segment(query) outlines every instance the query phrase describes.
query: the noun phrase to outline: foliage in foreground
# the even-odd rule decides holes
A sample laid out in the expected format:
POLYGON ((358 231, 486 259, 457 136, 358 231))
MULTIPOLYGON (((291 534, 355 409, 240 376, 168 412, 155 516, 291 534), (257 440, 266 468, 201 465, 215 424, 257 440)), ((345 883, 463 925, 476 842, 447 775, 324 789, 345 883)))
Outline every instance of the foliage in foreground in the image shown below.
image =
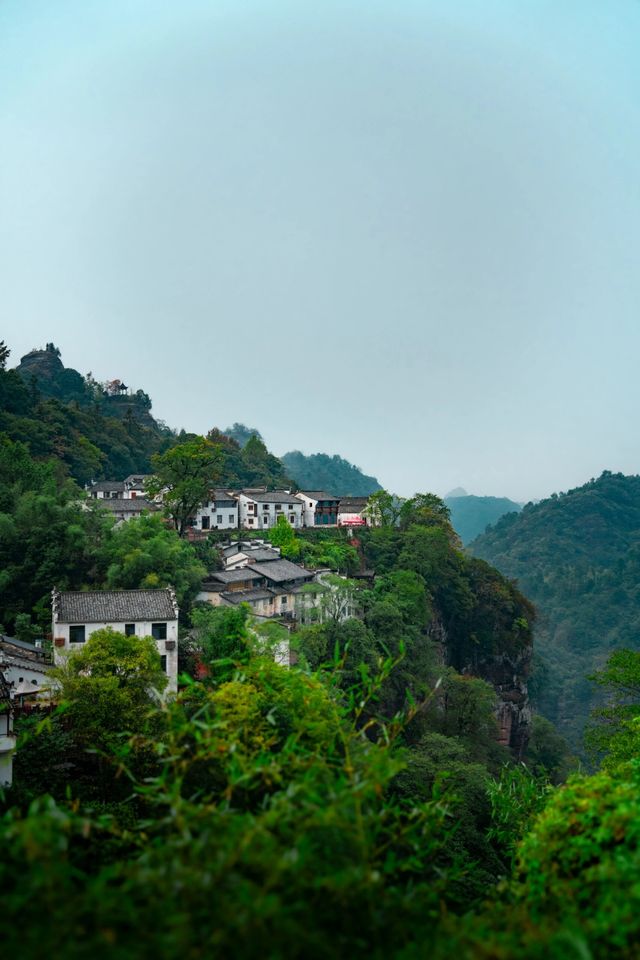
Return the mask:
MULTIPOLYGON (((0 821, 0 882, 3 892, 0 935, 7 953, 40 958, 44 943, 49 954, 73 958, 202 957, 418 957, 509 958, 636 958, 640 927, 640 772, 634 756, 625 756, 616 767, 591 777, 576 776, 556 789, 523 768, 509 766, 493 781, 470 731, 454 737, 432 730, 407 746, 408 719, 437 705, 437 696, 383 722, 378 714, 402 655, 374 657, 369 668, 350 662, 351 648, 337 643, 333 661, 316 673, 276 665, 268 643, 240 611, 202 611, 199 628, 208 673, 201 682, 190 682, 176 700, 157 702, 158 656, 152 645, 107 630, 95 635, 61 677, 65 701, 60 711, 43 724, 48 753, 42 751, 33 729, 17 766, 39 759, 48 773, 52 796, 14 792, 0 821), (78 775, 55 777, 57 764, 75 752, 78 775), (120 707, 117 717, 104 714, 110 692, 120 707), (91 716, 91 702, 98 704, 99 723, 91 716), (509 880, 509 854, 516 866, 509 880)), ((364 641, 361 623, 351 639, 364 641)))
POLYGON ((370 955, 372 942, 381 956, 418 934, 429 937, 436 924, 448 877, 439 856, 448 834, 447 806, 437 791, 425 801, 389 795, 389 786, 404 765, 394 744, 395 728, 357 721, 376 688, 375 682, 346 704, 325 683, 308 673, 281 668, 269 658, 253 654, 222 683, 194 683, 161 710, 161 736, 136 735, 113 756, 114 773, 130 781, 131 801, 104 814, 104 806, 71 799, 66 802, 44 797, 33 802, 27 814, 11 809, 0 824, 0 882, 4 891, 0 933, 5 950, 35 957, 44 942, 51 954, 70 957, 209 956, 308 956, 370 955), (139 779, 130 758, 152 751, 154 774, 139 779))

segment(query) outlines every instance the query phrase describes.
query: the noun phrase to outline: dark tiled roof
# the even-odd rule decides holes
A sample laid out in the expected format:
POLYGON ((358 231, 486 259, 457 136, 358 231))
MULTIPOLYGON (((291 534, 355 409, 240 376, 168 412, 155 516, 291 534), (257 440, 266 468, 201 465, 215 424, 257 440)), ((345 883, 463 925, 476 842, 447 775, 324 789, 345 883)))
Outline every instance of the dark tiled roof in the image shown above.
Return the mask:
POLYGON ((245 567, 238 570, 224 571, 217 571, 211 572, 208 576, 208 580, 223 583, 230 583, 248 580, 257 580, 262 575, 254 571, 249 567, 245 567))
POLYGON ((18 668, 22 668, 36 672, 46 674, 53 668, 53 665, 45 662, 41 659, 33 659, 28 656, 10 655, 0 651, 0 664, 5 670, 11 667, 18 668))
POLYGON ((107 498, 97 501, 100 508, 119 513, 140 513, 144 510, 150 510, 157 509, 156 505, 142 497, 129 499, 127 498, 107 498))
POLYGON ((153 475, 151 474, 132 474, 125 478, 124 484, 134 484, 141 485, 153 475))
POLYGON ((338 501, 340 498, 325 491, 314 491, 302 490, 297 494, 300 496, 304 496, 310 499, 317 500, 325 500, 338 501))
POLYGON ((161 589, 109 591, 94 591, 54 592, 53 602, 55 622, 68 623, 98 623, 146 621, 164 621, 176 619, 178 614, 173 591, 168 589, 161 589))
POLYGON ((266 589, 256 589, 248 591, 228 591, 221 594, 224 599, 229 602, 236 603, 248 602, 272 598, 274 595, 273 591, 266 589))
POLYGON ((125 484, 123 481, 103 480, 91 484, 89 488, 90 492, 109 491, 125 491, 125 484))
POLYGON ((246 556, 248 556, 251 562, 269 562, 281 559, 280 551, 264 547, 266 548, 261 548, 244 551, 246 556))
POLYGON ((227 490, 217 489, 211 492, 210 499, 214 501, 227 501, 236 503, 236 496, 227 490))
POLYGON ((368 502, 369 497, 346 497, 340 499, 338 511, 340 513, 352 513, 359 512, 365 507, 368 502))
POLYGON ((225 589, 225 585, 219 581, 211 581, 210 578, 202 581, 201 587, 201 591, 207 593, 220 593, 225 589))
POLYGON ((262 563, 250 564, 247 569, 251 569, 261 576, 276 583, 286 582, 296 580, 308 579, 314 576, 312 573, 304 568, 287 560, 281 559, 262 563))
POLYGON ((15 638, 0 634, 0 645, 7 644, 19 650, 24 651, 36 657, 44 657, 45 651, 41 648, 37 647, 32 643, 15 638))
POLYGON ((250 499, 260 503, 285 503, 300 506, 301 502, 298 497, 294 496, 283 491, 274 491, 262 493, 251 493, 243 490, 241 492, 250 499))

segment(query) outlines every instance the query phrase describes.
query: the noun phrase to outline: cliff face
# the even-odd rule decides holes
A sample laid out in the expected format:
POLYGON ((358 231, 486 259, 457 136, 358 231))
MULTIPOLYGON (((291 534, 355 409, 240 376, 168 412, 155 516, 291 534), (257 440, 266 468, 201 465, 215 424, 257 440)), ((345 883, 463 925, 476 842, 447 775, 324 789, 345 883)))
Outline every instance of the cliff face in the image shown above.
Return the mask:
POLYGON ((524 755, 529 737, 531 718, 531 712, 526 679, 529 672, 532 648, 530 647, 515 657, 506 653, 500 654, 485 662, 480 677, 495 688, 498 699, 497 716, 499 732, 498 738, 500 743, 510 748, 515 758, 520 760, 524 755))
POLYGON ((57 383, 65 369, 60 357, 59 351, 51 343, 43 350, 35 349, 23 356, 16 370, 27 383, 33 378, 37 379, 40 391, 48 395, 57 395, 57 383))
POLYGON ((527 680, 530 672, 533 648, 530 641, 525 643, 517 650, 500 650, 476 656, 473 662, 461 662, 451 654, 453 646, 439 617, 435 617, 429 628, 429 634, 444 665, 453 666, 461 673, 478 677, 493 687, 497 696, 496 716, 498 727, 498 742, 510 749, 515 759, 520 759, 524 756, 529 738, 532 714, 528 693, 527 680))
POLYGON ((111 417, 123 421, 132 420, 144 427, 154 430, 159 427, 150 412, 151 402, 147 394, 140 390, 133 392, 123 388, 125 392, 119 393, 109 393, 99 384, 89 379, 85 379, 77 370, 64 366, 60 356, 60 352, 53 343, 48 343, 44 350, 35 349, 22 357, 16 371, 28 385, 35 381, 39 393, 47 398, 54 398, 66 403, 73 402, 81 407, 98 406, 104 417, 111 417))

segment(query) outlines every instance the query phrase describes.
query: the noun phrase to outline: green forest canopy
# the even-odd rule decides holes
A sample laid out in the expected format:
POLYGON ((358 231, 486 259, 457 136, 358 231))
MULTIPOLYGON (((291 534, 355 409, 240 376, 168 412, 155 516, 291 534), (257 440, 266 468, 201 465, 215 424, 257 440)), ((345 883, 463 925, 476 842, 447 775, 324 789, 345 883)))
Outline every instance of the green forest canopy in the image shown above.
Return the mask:
POLYGON ((376 477, 365 475, 360 469, 339 456, 320 453, 305 455, 298 450, 283 454, 282 461, 286 470, 300 489, 325 491, 336 496, 367 496, 382 488, 376 477))
POLYGON ((579 749, 584 726, 596 694, 588 678, 616 648, 640 649, 640 477, 606 472, 581 487, 525 507, 520 514, 508 514, 470 546, 474 555, 486 559, 507 576, 515 579, 540 612, 535 634, 536 657, 530 691, 537 708, 579 749))

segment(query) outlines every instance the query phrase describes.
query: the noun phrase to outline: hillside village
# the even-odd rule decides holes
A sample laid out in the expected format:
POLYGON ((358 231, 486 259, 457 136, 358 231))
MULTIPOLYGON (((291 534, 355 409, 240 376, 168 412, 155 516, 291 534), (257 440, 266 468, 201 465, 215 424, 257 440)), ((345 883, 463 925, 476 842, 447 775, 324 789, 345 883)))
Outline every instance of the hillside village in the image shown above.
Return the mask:
MULTIPOLYGON (((323 491, 291 491, 261 488, 237 490, 214 489, 188 520, 186 540, 201 540, 218 531, 234 531, 236 537, 216 544, 219 569, 209 570, 194 601, 217 607, 236 607, 246 603, 256 621, 277 620, 290 630, 300 625, 323 621, 329 616, 341 621, 356 615, 357 603, 353 582, 328 568, 310 570, 281 556, 281 547, 250 535, 286 523, 294 530, 321 527, 344 528, 350 537, 355 529, 376 523, 367 498, 335 497, 323 491)), ((60 591, 52 584, 51 634, 32 643, 4 635, 0 641, 0 691, 5 701, 0 739, 0 782, 11 783, 15 739, 11 730, 14 714, 56 703, 56 689, 48 677, 52 667, 62 665, 68 655, 78 651, 94 632, 108 627, 127 636, 150 636, 154 640, 167 681, 167 693, 177 693, 179 670, 178 660, 179 610, 174 589, 102 591, 60 591)), ((86 485, 86 502, 108 513, 117 525, 148 514, 163 514, 163 494, 148 494, 150 475, 132 474, 120 481, 99 481, 86 485)), ((288 643, 279 652, 280 663, 291 661, 288 643)))
MULTIPOLYGON (((371 510, 367 511, 369 497, 339 497, 325 491, 301 490, 295 493, 290 490, 268 490, 265 486, 237 490, 215 489, 210 492, 210 498, 201 503, 187 520, 190 532, 241 529, 251 531, 267 530, 275 525, 281 516, 294 529, 322 527, 337 527, 352 528, 369 525, 372 521, 371 510)), ((163 501, 162 494, 152 497, 147 494, 149 475, 131 475, 121 481, 103 480, 86 485, 86 491, 90 499, 96 500, 119 521, 125 521, 145 511, 156 511, 162 509, 163 501)))

